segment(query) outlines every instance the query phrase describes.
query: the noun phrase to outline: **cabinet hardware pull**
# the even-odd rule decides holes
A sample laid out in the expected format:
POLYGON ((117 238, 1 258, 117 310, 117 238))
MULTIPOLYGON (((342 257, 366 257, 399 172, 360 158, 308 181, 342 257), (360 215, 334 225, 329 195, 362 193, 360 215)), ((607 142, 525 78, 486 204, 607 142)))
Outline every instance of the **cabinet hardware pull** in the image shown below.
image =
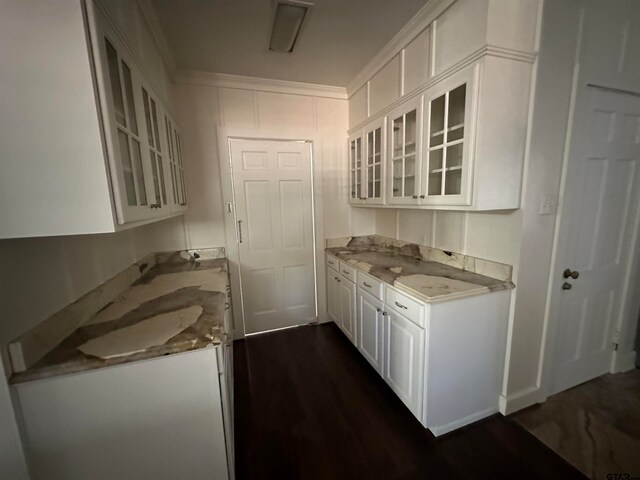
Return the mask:
POLYGON ((384 316, 388 316, 388 313, 385 311, 386 312, 382 312, 383 317, 384 316))
POLYGON ((425 198, 425 195, 420 195, 420 198, 423 199, 425 198))
POLYGON ((417 195, 413 195, 412 198, 414 199, 418 199, 418 196, 417 195))
POLYGON ((401 304, 396 301, 395 303, 396 305, 397 306, 404 309, 408 309, 409 308, 401 304))
POLYGON ((242 236, 242 220, 238 220, 238 227, 239 243, 243 243, 242 236))
POLYGON ((376 308, 376 310, 378 313, 382 312, 381 308, 376 308))
POLYGON ((562 289, 565 290, 570 290, 572 288, 572 284, 568 283, 569 282, 564 282, 562 286, 562 289))
POLYGON ((372 288, 373 287, 365 282, 363 282, 363 285, 368 288, 372 288))
POLYGON ((340 283, 341 281, 338 277, 334 277, 335 280, 340 283))
POLYGON ((348 275, 351 273, 348 271, 343 269, 343 273, 348 275))

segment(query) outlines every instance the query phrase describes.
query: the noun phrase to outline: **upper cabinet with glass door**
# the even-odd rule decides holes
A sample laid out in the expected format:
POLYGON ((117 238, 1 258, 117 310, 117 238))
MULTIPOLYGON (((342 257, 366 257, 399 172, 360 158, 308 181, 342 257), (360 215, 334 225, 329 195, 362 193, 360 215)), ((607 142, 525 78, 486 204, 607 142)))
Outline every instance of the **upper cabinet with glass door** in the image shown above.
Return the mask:
POLYGON ((357 205, 383 205, 385 201, 385 193, 386 133, 385 129, 386 121, 384 116, 364 126, 362 130, 349 137, 349 166, 350 192, 349 203, 357 205))
POLYGON ((471 205, 471 197, 470 180, 472 172, 472 160, 475 104, 477 81, 477 66, 456 75, 425 93, 425 145, 423 163, 424 176, 422 182, 424 193, 421 203, 427 205, 471 205))
POLYGON ((185 177, 182 152, 181 136, 178 127, 168 114, 165 114, 165 129, 168 142, 169 170, 168 168, 168 185, 170 185, 171 210, 174 212, 184 211, 187 207, 187 197, 185 183, 185 177))
POLYGON ((421 160, 422 112, 422 97, 416 97, 393 110, 389 115, 389 129, 388 186, 389 191, 388 200, 389 205, 417 205, 422 195, 420 187, 421 160))
POLYGON ((348 143, 349 165, 349 182, 350 186, 349 203, 354 204, 364 204, 365 197, 363 178, 363 136, 361 130, 355 134, 349 137, 348 143))
MULTIPOLYGON (((0 114, 3 126, 0 147, 3 169, 0 181, 0 238, 40 237, 45 236, 108 233, 140 225, 176 214, 170 207, 168 141, 164 136, 162 100, 168 100, 169 90, 161 97, 153 86, 163 90, 171 81, 163 71, 144 71, 142 60, 160 55, 148 31, 139 22, 126 20, 119 14, 133 8, 129 2, 110 2, 106 0, 60 1, 53 10, 48 0, 32 0, 28 2, 12 2, 4 8, 0 20, 0 42, 3 46, 2 70, 12 74, 3 76, 3 108, 0 114), (28 142, 23 132, 29 132, 28 142)), ((184 177, 179 144, 178 153, 179 176, 184 177)), ((179 135, 175 126, 172 138, 179 135)), ((187 202, 183 192, 181 203, 187 202)))
POLYGON ((364 128, 365 150, 364 154, 365 162, 362 179, 365 186, 363 191, 364 197, 363 203, 373 205, 383 205, 385 198, 385 188, 386 138, 385 123, 387 118, 383 117, 369 124, 364 128))

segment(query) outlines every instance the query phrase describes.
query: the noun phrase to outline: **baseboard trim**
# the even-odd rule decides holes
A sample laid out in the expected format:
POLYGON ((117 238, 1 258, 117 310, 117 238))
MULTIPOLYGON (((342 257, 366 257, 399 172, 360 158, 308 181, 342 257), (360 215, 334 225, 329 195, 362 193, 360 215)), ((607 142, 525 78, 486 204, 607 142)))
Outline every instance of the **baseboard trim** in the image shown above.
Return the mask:
POLYGON ((499 412, 495 406, 487 409, 477 412, 462 418, 441 426, 429 426, 428 428, 436 437, 447 433, 456 429, 460 428, 469 424, 499 412))
POLYGON ((499 400, 499 411, 504 415, 508 415, 537 403, 540 403, 546 400, 546 398, 538 386, 532 386, 508 396, 500 395, 499 400))
POLYGON ((616 353, 613 363, 613 367, 610 373, 620 373, 628 371, 636 368, 636 357, 637 353, 634 351, 623 353, 616 353))

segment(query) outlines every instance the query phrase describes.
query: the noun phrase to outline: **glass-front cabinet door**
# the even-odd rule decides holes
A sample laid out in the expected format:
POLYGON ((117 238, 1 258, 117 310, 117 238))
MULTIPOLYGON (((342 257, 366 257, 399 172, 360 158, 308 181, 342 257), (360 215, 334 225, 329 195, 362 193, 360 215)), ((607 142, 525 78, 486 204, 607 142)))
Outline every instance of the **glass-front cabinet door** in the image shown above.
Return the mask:
POLYGON ((385 143, 386 131, 385 127, 386 117, 382 117, 364 128, 365 148, 364 154, 365 162, 365 169, 362 178, 367 181, 363 183, 364 187, 364 204, 380 205, 384 204, 385 194, 385 181, 386 146, 385 143))
POLYGON ((151 181, 151 173, 144 149, 146 130, 143 120, 141 99, 139 94, 141 81, 133 62, 127 57, 123 49, 113 37, 104 32, 101 36, 101 64, 105 98, 103 113, 107 118, 105 125, 105 131, 107 138, 107 149, 112 173, 118 223, 122 224, 127 222, 145 219, 151 217, 150 206, 152 202, 153 188, 151 181))
POLYGON ((366 197, 365 196, 363 177, 363 140, 362 133, 360 132, 349 137, 349 174, 350 190, 349 203, 354 204, 363 204, 366 197))
POLYGON ((168 195, 170 199, 172 213, 186 210, 187 206, 187 198, 185 184, 184 164, 183 163, 181 138, 179 130, 175 122, 166 112, 164 118, 164 126, 166 134, 168 158, 168 171, 164 173, 168 185, 170 185, 168 195))
POLYGON ((422 194, 420 187, 421 160, 422 112, 422 97, 416 97, 401 105, 389 115, 388 158, 388 204, 418 204, 422 194))
POLYGON ((472 166, 471 156, 473 145, 474 118, 478 65, 451 77, 425 93, 425 143, 423 187, 426 194, 421 203, 427 205, 471 205, 470 177, 472 166))

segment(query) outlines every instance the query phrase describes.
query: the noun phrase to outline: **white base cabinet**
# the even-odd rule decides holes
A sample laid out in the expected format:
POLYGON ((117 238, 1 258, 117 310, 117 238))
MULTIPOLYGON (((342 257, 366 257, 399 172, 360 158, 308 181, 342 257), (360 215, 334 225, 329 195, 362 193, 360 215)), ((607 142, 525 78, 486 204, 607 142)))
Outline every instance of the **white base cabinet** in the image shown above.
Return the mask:
POLYGON ((188 478, 192 480, 225 479, 233 480, 233 435, 231 349, 229 345, 209 348, 75 374, 65 375, 19 384, 14 387, 21 414, 22 435, 32 480, 124 480, 188 478))
MULTIPOLYGON (((352 279, 344 274, 340 273, 332 267, 330 262, 335 262, 335 266, 339 268, 340 262, 333 257, 327 257, 327 289, 328 313, 330 317, 355 346, 356 342, 356 286, 352 279)), ((353 270, 350 266, 348 272, 353 270)))
POLYGON ((383 316, 383 302, 363 290, 361 286, 357 288, 357 327, 358 337, 356 345, 365 358, 379 374, 383 374, 383 353, 384 349, 383 338, 383 331, 384 327, 383 316))
POLYGON ((507 328, 511 291, 505 290, 436 303, 424 303, 333 257, 327 256, 328 312, 331 317, 418 420, 437 436, 498 412, 498 403, 501 390, 505 357, 507 328), (338 272, 343 270, 343 264, 358 286, 356 291, 353 283, 338 272), (349 318, 358 319, 352 330, 349 318), (354 313, 352 299, 356 297, 354 313))
POLYGON ((407 407, 419 420, 422 416, 422 394, 424 379, 424 351, 425 333, 423 329, 400 314, 384 311, 383 315, 384 321, 384 333, 385 357, 383 377, 386 382, 407 407))

